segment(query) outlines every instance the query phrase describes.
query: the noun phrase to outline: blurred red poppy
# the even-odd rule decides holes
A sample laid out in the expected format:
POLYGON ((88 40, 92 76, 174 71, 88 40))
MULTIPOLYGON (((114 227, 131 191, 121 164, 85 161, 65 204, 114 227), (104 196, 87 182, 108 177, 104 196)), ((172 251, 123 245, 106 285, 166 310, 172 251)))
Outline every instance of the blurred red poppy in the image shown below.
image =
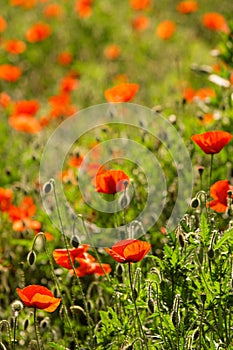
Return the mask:
POLYGON ((107 59, 112 60, 116 59, 120 55, 120 51, 121 51, 119 46, 116 44, 112 44, 108 46, 107 46, 104 51, 104 54, 107 59))
POLYGON ((77 79, 69 75, 67 75, 61 80, 60 85, 60 89, 61 93, 68 93, 77 88, 79 83, 77 79))
POLYGON ((126 83, 122 83, 110 89, 105 90, 105 98, 110 102, 128 102, 133 99, 133 98, 136 94, 139 88, 139 86, 138 84, 126 83))
POLYGON ((26 306, 41 309, 48 312, 54 312, 60 304, 61 298, 55 298, 53 294, 50 290, 45 287, 38 285, 29 285, 23 289, 17 288, 16 291, 18 295, 22 301, 26 306))
POLYGON ((12 39, 4 42, 3 45, 4 49, 8 52, 15 55, 23 53, 26 49, 26 45, 23 41, 16 39, 12 39))
POLYGON ((50 26, 46 23, 42 22, 37 22, 39 23, 35 23, 32 27, 31 26, 28 30, 25 35, 27 40, 31 43, 36 43, 44 40, 50 36, 51 32, 50 26))
POLYGON ((100 173, 97 173, 96 180, 96 191, 101 193, 110 194, 116 194, 117 192, 121 192, 125 190, 126 186, 129 184, 130 180, 128 176, 123 171, 119 170, 111 170, 100 173))
POLYGON ((6 29, 7 25, 7 23, 3 16, 0 16, 0 32, 2 32, 6 29))
POLYGON ((75 248, 69 249, 69 255, 68 255, 67 249, 55 249, 53 252, 53 256, 56 263, 61 266, 67 269, 72 269, 72 264, 71 266, 70 259, 74 265, 76 257, 77 258, 85 258, 85 257, 84 253, 88 250, 90 246, 86 244, 82 244, 84 245, 79 245, 78 248, 75 248), (69 256, 70 254, 70 258, 69 260, 69 256))
MULTIPOLYGON (((208 203, 209 207, 213 210, 220 213, 226 212, 227 208, 227 203, 228 191, 231 191, 233 194, 233 186, 231 185, 230 184, 228 180, 220 180, 213 184, 210 188, 210 196, 214 199, 208 203)), ((233 198, 233 195, 230 196, 233 198)))
POLYGON ((44 7, 43 13, 45 17, 49 18, 60 17, 62 14, 62 10, 63 10, 62 6, 57 3, 51 3, 44 7))
POLYGON ((32 116, 36 114, 40 106, 38 101, 36 100, 19 100, 14 103, 14 107, 13 114, 14 116, 19 115, 23 115, 32 116))
POLYGON ((178 12, 182 13, 183 14, 189 14, 197 11, 198 7, 198 5, 197 1, 187 0, 188 1, 183 1, 179 2, 176 8, 178 12))
POLYGON ((65 51, 61 52, 58 56, 58 63, 62 65, 68 65, 73 61, 73 57, 71 53, 68 51, 65 51))
POLYGON ((215 154, 220 152, 224 146, 228 144, 231 140, 233 136, 229 133, 224 131, 210 131, 202 134, 196 134, 191 137, 192 140, 207 154, 215 154))
POLYGON ((51 105, 51 109, 50 114, 52 118, 65 117, 67 117, 75 113, 76 112, 76 108, 75 107, 71 105, 71 98, 70 94, 66 93, 60 93, 60 94, 53 96, 52 95, 49 99, 49 104, 51 105))
POLYGON ((11 98, 8 93, 7 93, 3 91, 3 92, 0 93, 0 106, 4 107, 2 108, 7 108, 11 102, 11 98))
POLYGON ((134 29, 135 30, 139 32, 143 32, 144 31, 149 27, 150 23, 150 18, 146 16, 142 15, 135 17, 132 21, 132 26, 134 29))
MULTIPOLYGON (((75 268, 75 271, 78 277, 83 277, 86 275, 96 274, 102 276, 111 272, 111 268, 109 264, 105 264, 101 263, 101 264, 95 261, 92 261, 92 259, 86 258, 87 259, 78 258, 79 267, 75 268)), ((73 274, 73 272, 71 269, 70 273, 73 274)))
POLYGON ((12 202, 13 197, 13 193, 11 189, 5 189, 0 187, 0 210, 4 212, 9 210, 10 207, 12 202))
POLYGON ((176 27, 175 23, 173 21, 169 20, 166 20, 162 22, 157 26, 156 32, 157 36, 161 39, 166 40, 170 38, 171 38, 175 31, 176 27))
POLYGON ((142 10, 146 9, 150 6, 151 2, 151 0, 130 0, 130 4, 132 9, 137 10, 142 10))
POLYGON ((35 6, 37 2, 37 0, 10 0, 10 5, 13 6, 19 6, 23 8, 27 9, 31 8, 35 6))
POLYGON ((229 28, 227 24, 226 20, 223 15, 220 14, 216 12, 210 12, 212 13, 207 13, 203 15, 202 20, 203 25, 207 28, 211 30, 218 31, 222 31, 227 33, 229 32, 229 28))
POLYGON ((112 246, 112 249, 108 248, 105 248, 106 252, 110 254, 114 260, 115 260, 120 263, 126 263, 131 262, 135 263, 143 259, 147 253, 151 250, 151 245, 147 242, 134 239, 127 239, 118 242, 112 246))
POLYGON ((22 71, 19 67, 9 64, 3 64, 1 65, 0 66, 0 79, 10 82, 14 82, 18 80, 20 77, 22 73, 22 71))
POLYGON ((80 17, 85 18, 89 17, 92 13, 92 1, 94 0, 76 0, 74 7, 75 10, 80 17))
POLYGON ((200 116, 198 121, 200 125, 208 125, 214 122, 214 117, 213 113, 204 113, 204 114, 200 116))
POLYGON ((9 123, 11 126, 13 128, 18 131, 24 132, 32 134, 36 134, 40 132, 42 129, 42 127, 40 123, 36 118, 32 117, 29 118, 28 115, 20 115, 16 116, 11 116, 9 119, 9 123))

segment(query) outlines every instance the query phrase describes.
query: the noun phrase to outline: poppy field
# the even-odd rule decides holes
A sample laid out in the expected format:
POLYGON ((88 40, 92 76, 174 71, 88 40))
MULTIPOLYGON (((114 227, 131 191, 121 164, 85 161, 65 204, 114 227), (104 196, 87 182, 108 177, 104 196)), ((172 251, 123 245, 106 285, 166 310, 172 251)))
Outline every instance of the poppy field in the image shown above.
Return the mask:
POLYGON ((0 9, 0 239, 0 349, 7 350, 75 350, 208 350, 233 349, 233 107, 233 2, 228 0, 194 1, 110 0, 3 0, 0 9))

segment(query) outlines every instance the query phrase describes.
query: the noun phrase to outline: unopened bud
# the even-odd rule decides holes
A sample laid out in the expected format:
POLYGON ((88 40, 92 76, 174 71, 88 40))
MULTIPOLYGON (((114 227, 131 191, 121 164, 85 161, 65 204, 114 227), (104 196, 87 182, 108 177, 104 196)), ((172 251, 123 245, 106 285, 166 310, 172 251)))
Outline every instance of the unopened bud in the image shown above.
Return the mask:
POLYGON ((14 312, 18 312, 19 313, 23 308, 23 303, 21 301, 17 300, 13 302, 11 306, 12 307, 12 311, 14 312))
POLYGON ((29 320, 27 317, 24 322, 23 327, 24 331, 26 331, 29 325, 29 320))
POLYGON ((77 235, 73 235, 71 239, 71 244, 74 248, 78 248, 79 244, 80 244, 79 239, 77 235))
POLYGON ((212 247, 210 247, 207 253, 208 254, 208 258, 211 260, 213 260, 215 255, 215 253, 212 247))
POLYGON ((149 300, 148 298, 147 307, 148 305, 148 310, 152 313, 154 313, 154 301, 150 298, 149 300))
POLYGON ((191 207, 196 209, 197 208, 200 206, 200 202, 198 198, 197 199, 196 197, 192 199, 191 202, 191 207))
POLYGON ((33 250, 29 251, 29 252, 27 256, 27 261, 30 266, 31 266, 35 263, 36 259, 36 254, 34 250, 33 250))
POLYGON ((49 194, 52 190, 52 186, 51 182, 46 182, 43 187, 43 191, 45 194, 49 194))
POLYGON ((203 291, 203 293, 201 293, 201 300, 204 305, 206 300, 206 295, 203 291))
POLYGON ((134 301, 137 299, 138 295, 138 293, 136 289, 134 288, 132 288, 132 296, 134 301))

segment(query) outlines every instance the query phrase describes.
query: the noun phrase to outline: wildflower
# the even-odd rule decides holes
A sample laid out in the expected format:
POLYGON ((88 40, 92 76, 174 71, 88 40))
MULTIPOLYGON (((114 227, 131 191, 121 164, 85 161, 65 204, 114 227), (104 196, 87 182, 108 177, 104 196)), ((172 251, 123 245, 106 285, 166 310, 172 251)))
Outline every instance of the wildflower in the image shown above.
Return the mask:
POLYGON ((21 115, 34 116, 37 112, 39 108, 39 102, 36 100, 19 100, 14 103, 14 107, 13 114, 15 116, 21 115))
POLYGON ((107 46, 104 51, 104 54, 107 59, 112 60, 116 59, 120 55, 120 51, 121 51, 119 46, 115 44, 110 44, 112 45, 107 46))
POLYGON ((76 0, 74 7, 75 10, 80 17, 84 18, 88 18, 92 13, 92 9, 91 4, 92 6, 92 0, 76 0))
POLYGON ((202 100, 207 101, 211 98, 212 98, 216 97, 216 93, 215 92, 212 88, 206 87, 198 89, 195 93, 195 98, 201 99, 202 100))
POLYGON ((144 31, 149 27, 150 21, 149 17, 142 15, 135 17, 132 21, 132 26, 134 29, 135 30, 139 32, 143 32, 144 31))
POLYGON ((80 258, 85 258, 85 257, 84 253, 88 250, 89 246, 90 245, 85 244, 81 245, 80 245, 76 248, 69 249, 67 252, 67 249, 55 249, 53 252, 53 256, 56 263, 61 266, 67 269, 72 269, 72 266, 70 260, 71 260, 73 264, 75 263, 75 259, 80 258), (70 254, 70 259, 69 257, 70 254))
POLYGON ((108 248, 105 248, 105 251, 111 255, 114 260, 121 263, 133 262, 135 263, 143 259, 148 252, 150 251, 151 247, 151 245, 147 242, 134 239, 127 239, 118 242, 112 246, 112 249, 108 248))
MULTIPOLYGON (((78 277, 83 277, 86 275, 90 275, 94 274, 98 275, 103 276, 103 275, 111 272, 111 268, 109 264, 98 263, 90 254, 87 255, 89 256, 84 259, 82 258, 78 258, 77 260, 79 264, 79 267, 75 268, 75 271, 78 277)), ((72 274, 73 272, 71 269, 70 273, 72 274)))
POLYGON ((96 191, 101 193, 110 194, 116 194, 117 192, 121 192, 125 190, 126 187, 130 180, 129 179, 128 175, 126 175, 123 171, 119 170, 110 170, 102 173, 97 173, 96 180, 96 191))
POLYGON ((4 31, 6 29, 7 25, 7 23, 3 16, 0 16, 0 33, 4 31))
POLYGON ((220 152, 224 146, 228 144, 232 138, 232 136, 230 133, 223 131, 210 131, 202 134, 196 134, 191 137, 192 140, 207 154, 215 154, 220 152))
POLYGON ((11 205, 13 197, 13 193, 12 193, 11 189, 5 189, 0 187, 0 210, 4 212, 7 212, 9 209, 11 205))
POLYGON ((202 125, 206 125, 210 124, 214 122, 214 117, 213 113, 204 113, 204 114, 197 118, 199 118, 199 124, 202 125))
POLYGON ((226 212, 228 208, 227 203, 228 191, 229 191, 233 192, 233 186, 231 185, 230 184, 228 180, 220 180, 213 184, 210 188, 210 196, 214 199, 208 203, 209 207, 213 210, 220 213, 226 212))
POLYGON ((138 84, 126 83, 122 83, 110 89, 105 90, 105 98, 110 102, 128 102, 133 99, 133 98, 136 94, 139 88, 139 86, 138 84))
POLYGON ((51 109, 50 114, 52 118, 65 117, 69 116, 75 113, 76 109, 71 105, 71 99, 70 94, 66 93, 60 93, 60 94, 52 96, 49 99, 49 104, 51 105, 51 109))
POLYGON ((132 9, 137 10, 143 10, 147 9, 150 5, 151 4, 151 0, 130 0, 130 5, 132 9))
POLYGON ((39 23, 35 23, 32 27, 30 27, 26 33, 26 38, 30 43, 34 43, 39 42, 44 40, 50 36, 51 32, 50 26, 46 23, 42 22, 37 22, 39 23))
POLYGON ((26 45, 23 41, 16 39, 12 39, 4 42, 3 45, 4 49, 8 52, 15 55, 23 53, 26 49, 26 45))
POLYGON ((62 9, 61 5, 60 5, 57 3, 53 3, 49 4, 44 8, 43 13, 45 17, 49 18, 60 17, 62 13, 62 9))
POLYGON ((34 7, 36 4, 37 0, 10 0, 10 5, 13 6, 19 6, 25 9, 28 9, 34 7))
POLYGON ((225 19, 222 15, 216 12, 210 12, 212 13, 207 13, 203 15, 202 20, 203 25, 208 29, 215 31, 222 31, 227 33, 229 32, 229 28, 225 19))
POLYGON ((178 12, 179 12, 183 14, 189 14, 197 11, 198 7, 198 5, 197 1, 189 0, 185 1, 183 1, 179 2, 176 8, 178 12))
POLYGON ((48 312, 54 312, 60 304, 61 298, 55 298, 53 294, 50 290, 45 287, 38 285, 29 285, 23 289, 17 288, 16 291, 18 295, 22 301, 26 306, 41 309, 48 312))
POLYGON ((0 93, 0 106, 4 107, 2 108, 7 108, 9 105, 11 101, 11 97, 7 94, 9 93, 7 93, 3 91, 3 92, 0 93))
POLYGON ((39 133, 42 129, 40 122, 36 119, 32 117, 30 118, 24 115, 21 115, 17 116, 11 116, 9 119, 9 123, 11 126, 13 128, 18 131, 20 131, 33 134, 39 133))
POLYGON ((71 62, 72 64, 73 58, 72 54, 68 51, 65 51, 61 52, 58 56, 58 63, 61 65, 69 65, 71 62))
POLYGON ((161 39, 166 40, 170 38, 171 38, 175 31, 176 27, 175 23, 173 21, 169 20, 166 20, 162 22, 157 26, 156 32, 157 36, 161 39))
POLYGON ((74 90, 78 87, 78 80, 73 77, 69 75, 67 76, 65 76, 60 83, 60 89, 61 93, 68 93, 74 90))
POLYGON ((0 65, 0 81, 1 79, 9 82, 13 82, 17 81, 20 77, 22 73, 22 71, 19 67, 9 64, 4 64, 0 65))

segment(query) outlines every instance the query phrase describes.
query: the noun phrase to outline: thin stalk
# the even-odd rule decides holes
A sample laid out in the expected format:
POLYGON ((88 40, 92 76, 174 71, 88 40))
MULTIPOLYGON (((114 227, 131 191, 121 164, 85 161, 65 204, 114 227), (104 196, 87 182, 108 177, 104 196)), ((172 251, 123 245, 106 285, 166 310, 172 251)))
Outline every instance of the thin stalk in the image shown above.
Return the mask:
POLYGON ((54 180, 50 180, 52 184, 55 201, 58 216, 60 227, 66 251, 67 251, 68 258, 70 263, 79 288, 83 302, 87 320, 88 328, 88 330, 91 342, 93 341, 92 330, 92 324, 88 308, 87 300, 84 294, 82 286, 79 278, 76 272, 75 267, 71 258, 67 241, 63 224, 59 207, 58 202, 57 196, 55 188, 55 182, 54 180))
POLYGON ((39 331, 37 325, 37 317, 36 312, 37 310, 35 306, 34 308, 34 327, 35 331, 36 339, 38 350, 42 350, 40 342, 40 338, 39 331))
POLYGON ((134 305, 136 315, 140 332, 141 337, 142 337, 147 350, 149 350, 146 336, 145 336, 142 325, 139 314, 136 302, 136 298, 135 298, 133 286, 132 279, 131 267, 131 263, 129 261, 128 265, 128 269, 130 285, 131 290, 132 298, 134 305))
POLYGON ((212 176, 213 166, 213 162, 214 154, 211 154, 210 165, 209 181, 209 198, 210 196, 210 191, 212 180, 212 176))
POLYGON ((13 350, 15 350, 16 340, 16 336, 17 322, 17 317, 14 317, 13 332, 13 350))

